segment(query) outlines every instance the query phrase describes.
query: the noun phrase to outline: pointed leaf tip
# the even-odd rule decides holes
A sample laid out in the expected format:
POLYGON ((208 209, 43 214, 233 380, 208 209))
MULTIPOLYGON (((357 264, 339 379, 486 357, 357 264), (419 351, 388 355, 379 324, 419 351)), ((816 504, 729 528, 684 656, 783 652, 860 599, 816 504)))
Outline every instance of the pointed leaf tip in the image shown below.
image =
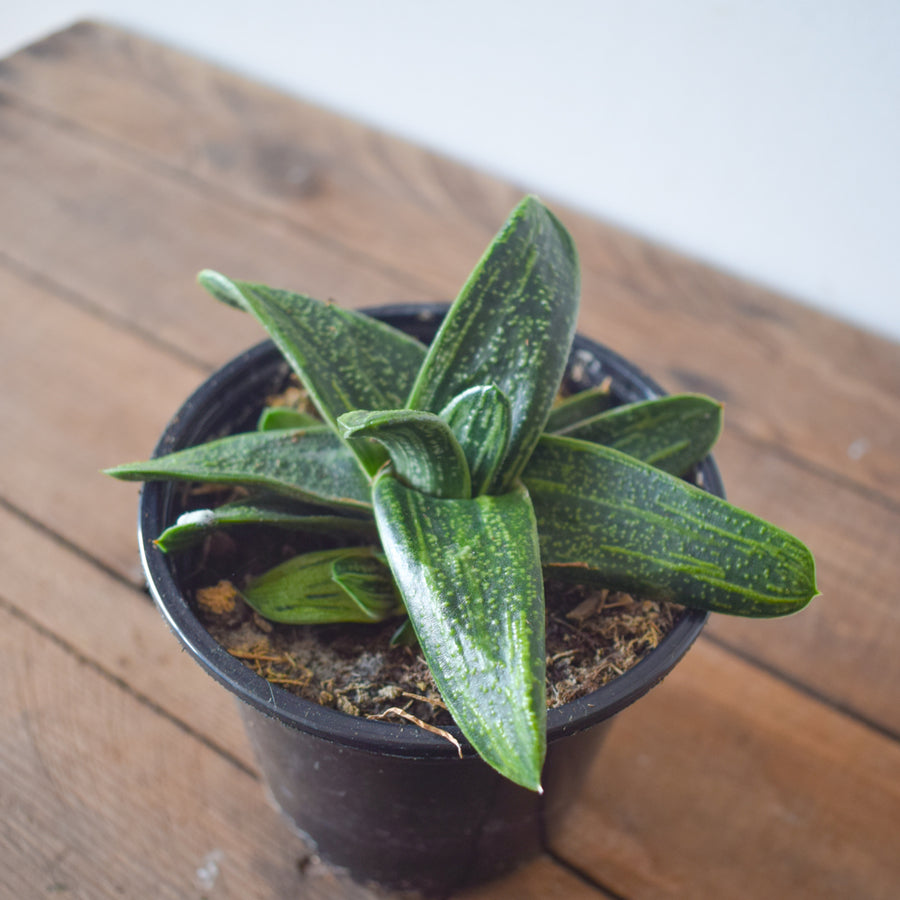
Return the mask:
POLYGON ((546 746, 546 715, 543 585, 535 520, 528 494, 521 486, 506 494, 465 500, 438 499, 405 487, 396 478, 385 474, 376 481, 373 492, 377 521, 383 546, 434 679, 453 718, 480 756, 507 778, 531 790, 538 790, 546 746))

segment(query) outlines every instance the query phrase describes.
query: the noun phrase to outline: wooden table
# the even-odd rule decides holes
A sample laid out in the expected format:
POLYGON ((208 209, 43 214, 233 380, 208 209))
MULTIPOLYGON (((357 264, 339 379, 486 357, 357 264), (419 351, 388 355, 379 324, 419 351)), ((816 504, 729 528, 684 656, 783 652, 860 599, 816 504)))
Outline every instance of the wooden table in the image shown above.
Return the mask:
MULTIPOLYGON (((104 24, 80 23, 0 63, 0 300, 3 310, 0 457, 0 893, 3 897, 362 898, 377 895, 323 870, 267 803, 232 702, 179 648, 142 590, 134 533, 136 488, 100 476, 99 468, 146 455, 171 413, 209 371, 262 336, 250 319, 213 303, 192 282, 197 269, 210 267, 356 305, 450 298, 523 190, 104 24)), ((701 389, 727 402, 726 432, 717 455, 732 500, 798 533, 816 554, 823 596, 794 618, 769 623, 717 618, 667 682, 619 717, 565 832, 542 857, 505 880, 466 894, 472 898, 889 898, 900 890, 900 347, 573 212, 556 207, 578 241, 585 275, 580 329, 634 359, 671 390, 701 389)))

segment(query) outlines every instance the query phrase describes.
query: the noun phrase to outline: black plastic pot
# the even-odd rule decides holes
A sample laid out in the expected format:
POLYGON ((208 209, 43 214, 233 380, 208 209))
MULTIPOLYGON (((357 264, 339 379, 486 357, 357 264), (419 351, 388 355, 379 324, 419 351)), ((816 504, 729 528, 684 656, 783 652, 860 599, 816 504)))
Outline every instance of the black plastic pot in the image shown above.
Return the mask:
MULTIPOLYGON (((355 878, 397 887, 444 892, 500 874, 540 852, 564 816, 611 719, 661 680, 685 653, 706 623, 706 613, 690 610, 652 652, 636 666, 596 692, 548 713, 548 754, 543 776, 545 792, 541 797, 503 779, 477 757, 457 729, 452 729, 465 748, 462 760, 448 741, 413 726, 360 719, 304 700, 262 679, 217 644, 204 628, 178 584, 177 560, 163 555, 151 543, 183 510, 181 488, 168 483, 149 483, 143 488, 140 505, 139 538, 143 563, 154 599, 178 638, 204 668, 234 694, 272 797, 291 823, 328 863, 347 869, 355 878)), ((264 397, 279 390, 288 376, 287 365, 269 341, 246 352, 217 372, 194 393, 169 424, 156 449, 157 456, 225 434, 253 428, 264 397)), ((567 377, 572 389, 582 389, 611 376, 613 393, 621 403, 663 394, 663 390, 629 363, 603 346, 579 336, 574 344, 567 377)), ((368 312, 428 342, 436 332, 446 307, 397 305, 368 312)), ((723 496, 719 474, 711 458, 699 466, 705 488, 723 496)))

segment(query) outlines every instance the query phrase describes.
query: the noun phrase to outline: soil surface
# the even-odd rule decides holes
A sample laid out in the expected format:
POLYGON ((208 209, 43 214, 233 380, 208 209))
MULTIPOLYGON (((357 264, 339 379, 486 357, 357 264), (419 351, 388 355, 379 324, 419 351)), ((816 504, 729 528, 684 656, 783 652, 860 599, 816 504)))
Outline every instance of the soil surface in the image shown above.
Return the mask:
MULTIPOLYGON (((269 681, 312 701, 355 715, 391 718, 405 714, 431 726, 452 724, 418 647, 389 645, 400 619, 374 625, 292 626, 269 622, 255 613, 241 598, 237 586, 250 576, 224 577, 216 559, 228 558, 233 567, 235 551, 247 542, 221 533, 210 540, 195 578, 194 600, 198 613, 214 638, 232 654, 269 681)), ((552 581, 546 581, 547 707, 559 706, 593 691, 630 668, 655 647, 681 615, 684 608, 663 602, 637 599, 623 593, 552 581)), ((246 563, 245 571, 262 571, 280 560, 269 553, 246 563)), ((286 558, 299 550, 289 542, 276 556, 286 558)), ((303 550, 313 549, 306 538, 303 550)))

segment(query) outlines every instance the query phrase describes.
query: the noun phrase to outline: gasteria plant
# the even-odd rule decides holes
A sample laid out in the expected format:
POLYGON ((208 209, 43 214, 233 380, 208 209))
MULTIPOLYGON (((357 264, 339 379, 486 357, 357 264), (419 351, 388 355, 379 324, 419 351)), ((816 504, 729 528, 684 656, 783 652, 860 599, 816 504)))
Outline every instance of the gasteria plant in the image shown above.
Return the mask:
POLYGON ((158 538, 164 552, 188 546, 215 528, 252 522, 347 532, 351 546, 299 555, 252 581, 242 595, 260 614, 283 623, 368 622, 406 614, 452 718, 484 760, 514 782, 538 791, 545 749, 544 573, 695 607, 746 616, 778 616, 802 608, 816 593, 813 557, 798 539, 679 478, 708 453, 719 432, 721 407, 709 398, 685 394, 608 409, 603 391, 587 391, 555 406, 574 334, 580 279, 573 239, 553 214, 534 197, 526 197, 510 216, 467 281, 430 347, 372 318, 300 295, 203 271, 198 279, 216 298, 256 316, 305 386, 322 419, 279 409, 264 415, 256 432, 237 434, 144 462, 112 468, 109 474, 128 480, 182 480, 243 485, 248 495, 214 509, 185 514, 158 538))

